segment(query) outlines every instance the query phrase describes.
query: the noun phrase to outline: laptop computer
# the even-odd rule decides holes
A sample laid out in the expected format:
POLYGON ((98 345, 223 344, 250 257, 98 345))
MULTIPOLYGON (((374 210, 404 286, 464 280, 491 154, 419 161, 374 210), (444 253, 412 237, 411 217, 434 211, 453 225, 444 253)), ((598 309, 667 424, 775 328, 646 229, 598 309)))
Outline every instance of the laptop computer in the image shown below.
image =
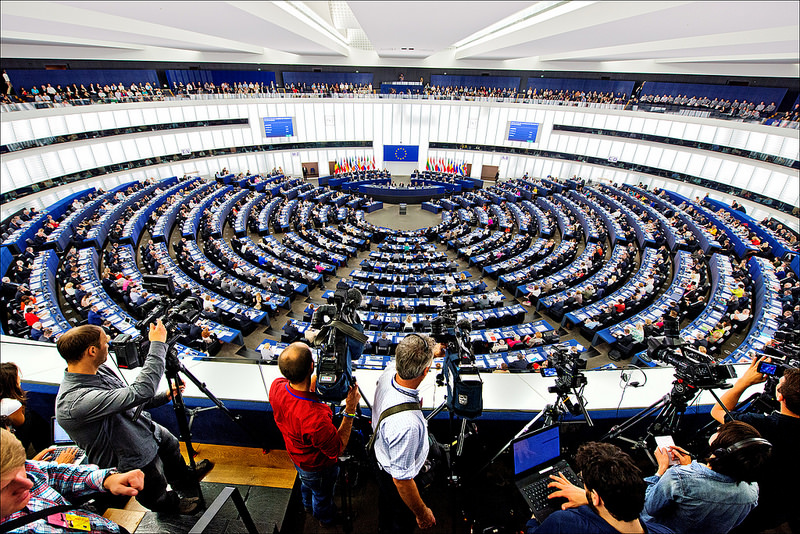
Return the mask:
POLYGON ((64 451, 73 448, 78 450, 71 464, 82 464, 86 459, 86 455, 85 451, 79 448, 69 436, 65 430, 59 425, 54 415, 51 419, 51 439, 56 448, 46 456, 46 461, 54 461, 64 451))
POLYGON ((515 483, 525 499, 536 519, 540 522, 552 513, 560 509, 561 505, 567 501, 563 498, 553 499, 547 499, 548 495, 556 490, 547 486, 552 480, 549 475, 557 475, 560 471, 570 482, 582 488, 582 483, 568 464, 560 455, 560 434, 558 425, 551 425, 527 434, 515 440, 512 445, 514 460, 515 483))

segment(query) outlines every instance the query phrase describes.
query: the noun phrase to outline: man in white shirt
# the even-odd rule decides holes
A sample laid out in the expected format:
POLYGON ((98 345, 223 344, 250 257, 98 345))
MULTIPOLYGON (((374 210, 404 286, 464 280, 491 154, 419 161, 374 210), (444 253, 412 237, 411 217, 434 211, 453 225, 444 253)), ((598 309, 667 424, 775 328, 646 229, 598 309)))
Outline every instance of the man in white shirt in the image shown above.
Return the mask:
POLYGON ((373 406, 373 429, 375 433, 374 452, 380 469, 378 477, 380 491, 379 498, 379 527, 382 532, 401 533, 412 533, 417 525, 423 529, 434 526, 436 522, 434 515, 422 499, 414 479, 424 466, 429 450, 427 425, 421 409, 411 409, 382 417, 383 412, 402 404, 420 404, 418 388, 429 372, 434 356, 443 352, 443 348, 427 335, 410 334, 401 341, 395 352, 395 362, 388 365, 379 379, 373 406))

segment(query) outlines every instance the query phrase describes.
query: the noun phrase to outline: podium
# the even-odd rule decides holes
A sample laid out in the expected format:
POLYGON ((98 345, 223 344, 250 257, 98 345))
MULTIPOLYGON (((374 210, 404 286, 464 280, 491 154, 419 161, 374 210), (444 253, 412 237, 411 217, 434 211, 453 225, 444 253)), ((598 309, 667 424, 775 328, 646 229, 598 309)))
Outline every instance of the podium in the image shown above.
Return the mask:
POLYGON ((400 203, 399 206, 399 215, 406 215, 407 213, 407 203, 400 203))

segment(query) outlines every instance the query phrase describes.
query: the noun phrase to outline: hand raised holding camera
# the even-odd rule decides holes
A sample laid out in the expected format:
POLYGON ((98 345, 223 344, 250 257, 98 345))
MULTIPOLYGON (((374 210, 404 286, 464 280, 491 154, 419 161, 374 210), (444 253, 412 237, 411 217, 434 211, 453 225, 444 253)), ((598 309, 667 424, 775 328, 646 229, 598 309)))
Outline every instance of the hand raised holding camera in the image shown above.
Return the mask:
POLYGON ((345 409, 347 414, 353 414, 358 407, 361 396, 357 386, 355 385, 350 387, 347 396, 345 400, 345 409))
POLYGON ((151 323, 149 329, 149 339, 151 342, 155 341, 166 342, 167 338, 167 332, 165 327, 159 318, 155 324, 151 323))

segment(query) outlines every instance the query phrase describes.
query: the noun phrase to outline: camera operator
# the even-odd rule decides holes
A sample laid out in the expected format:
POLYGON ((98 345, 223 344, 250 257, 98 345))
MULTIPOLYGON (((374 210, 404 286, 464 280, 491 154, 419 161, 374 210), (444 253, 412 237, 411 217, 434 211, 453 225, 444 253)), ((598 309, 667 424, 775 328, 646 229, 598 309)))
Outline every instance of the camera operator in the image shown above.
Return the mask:
POLYGON ((427 335, 409 334, 397 345, 394 363, 389 363, 378 381, 372 414, 373 428, 375 433, 374 450, 379 468, 378 479, 380 492, 379 499, 379 526, 382 532, 410 533, 418 526, 423 529, 436 525, 436 521, 432 511, 424 504, 414 479, 424 466, 429 450, 429 442, 427 425, 421 410, 417 409, 394 413, 381 421, 382 413, 400 404, 420 402, 418 388, 428 373, 435 356, 444 356, 444 348, 427 335))
MULTIPOLYGON (((788 521, 791 526, 790 530, 800 532, 800 517, 795 499, 791 495, 797 492, 787 491, 788 485, 800 480, 800 460, 797 454, 797 445, 800 441, 800 369, 786 369, 775 389, 775 396, 780 405, 780 411, 767 415, 755 413, 732 412, 733 419, 749 423, 759 431, 763 437, 773 444, 772 456, 758 479, 760 493, 758 505, 745 520, 740 528, 740 532, 755 532, 778 526, 788 521)), ((722 402, 730 411, 735 409, 742 394, 750 387, 765 381, 767 377, 758 371, 758 365, 767 359, 754 357, 749 368, 736 382, 733 387, 725 392, 721 397, 722 402)), ((718 403, 711 411, 712 417, 720 422, 726 421, 726 413, 718 403)))
POLYGON ((338 457, 347 446, 360 396, 357 386, 350 387, 345 400, 344 416, 338 429, 333 425, 331 408, 320 400, 315 392, 316 378, 311 350, 306 344, 297 341, 282 351, 278 359, 278 366, 284 377, 274 380, 269 390, 269 401, 272 407, 275 421, 284 439, 288 453, 295 466, 301 481, 301 494, 304 507, 312 513, 324 527, 336 524, 336 507, 334 501, 334 487, 339 471, 337 463, 338 457))
POLYGON ((154 422, 146 411, 139 412, 136 407, 155 408, 171 400, 172 392, 155 394, 165 369, 167 331, 159 318, 156 324, 150 324, 149 337, 150 347, 139 376, 127 387, 105 363, 108 356, 108 337, 100 327, 88 325, 73 328, 58 338, 57 349, 68 365, 56 399, 56 416, 59 423, 80 448, 85 450, 90 462, 104 468, 115 467, 121 470, 141 469, 144 473, 144 488, 137 496, 138 502, 155 512, 192 514, 199 508, 199 499, 195 497, 181 497, 174 491, 167 491, 167 483, 176 489, 190 488, 212 468, 214 464, 206 460, 198 463, 195 473, 191 471, 181 455, 178 440, 164 427, 154 422))
POLYGON ((589 442, 579 447, 576 458, 576 466, 580 471, 584 484, 583 489, 573 485, 561 474, 557 477, 550 475, 553 480, 548 486, 557 489, 548 498, 566 498, 568 502, 562 505, 562 510, 554 512, 540 524, 533 518, 527 522, 527 534, 586 533, 609 534, 621 532, 632 533, 671 533, 670 529, 651 521, 645 521, 640 515, 644 506, 646 484, 639 469, 628 455, 614 445, 597 442, 589 442))

